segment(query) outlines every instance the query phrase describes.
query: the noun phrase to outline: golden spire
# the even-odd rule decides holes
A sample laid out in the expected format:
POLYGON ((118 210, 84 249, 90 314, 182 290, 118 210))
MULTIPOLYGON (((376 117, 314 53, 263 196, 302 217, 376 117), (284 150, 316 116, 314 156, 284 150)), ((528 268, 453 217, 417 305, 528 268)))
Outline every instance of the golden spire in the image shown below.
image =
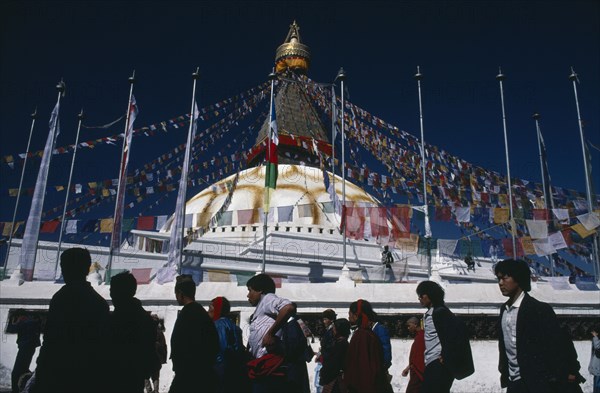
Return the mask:
POLYGON ((275 64, 277 74, 287 69, 303 73, 307 71, 310 61, 310 52, 308 46, 302 44, 299 32, 300 29, 295 20, 290 26, 290 29, 283 44, 278 47, 276 51, 275 64))

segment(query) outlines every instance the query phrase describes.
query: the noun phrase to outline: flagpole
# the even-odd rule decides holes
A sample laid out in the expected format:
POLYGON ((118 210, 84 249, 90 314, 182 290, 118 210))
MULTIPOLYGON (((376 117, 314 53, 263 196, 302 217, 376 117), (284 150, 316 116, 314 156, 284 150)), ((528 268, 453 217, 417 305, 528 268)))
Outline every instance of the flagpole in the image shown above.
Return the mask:
POLYGON ((121 162, 119 168, 119 177, 113 219, 113 230, 111 236, 111 242, 109 248, 108 262, 106 268, 105 283, 109 284, 111 275, 112 262, 114 250, 113 249, 113 244, 116 236, 120 239, 121 233, 117 233, 114 229, 116 222, 119 209, 119 197, 121 190, 121 181, 123 176, 126 176, 126 173, 123 173, 123 156, 127 142, 127 135, 129 126, 131 107, 131 102, 133 94, 133 89, 135 81, 135 70, 134 70, 131 77, 127 78, 130 85, 130 89, 128 103, 125 126, 121 157, 121 162))
POLYGON ((428 278, 431 278, 432 267, 430 243, 431 237, 431 232, 428 211, 427 192, 426 169, 425 145, 422 107, 421 82, 423 76, 420 72, 420 67, 417 65, 417 72, 415 75, 415 79, 417 80, 419 101, 419 113, 421 137, 421 155, 423 184, 424 200, 425 228, 425 233, 427 252, 428 278))
POLYGON ((182 225, 181 232, 181 240, 179 254, 178 269, 178 273, 181 274, 183 259, 183 253, 185 237, 186 198, 187 192, 187 179, 189 172, 189 159, 191 152, 194 134, 193 130, 194 126, 196 113, 195 114, 196 107, 195 103, 196 89, 197 82, 200 77, 198 66, 197 69, 192 75, 193 83, 193 89, 191 103, 191 108, 190 112, 191 114, 184 162, 182 174, 181 191, 183 194, 183 202, 181 214, 181 221, 182 225), (185 168, 186 161, 188 164, 188 168, 185 168))
MULTIPOLYGON (((552 199, 548 199, 549 197, 547 192, 546 177, 547 175, 544 169, 544 160, 542 150, 541 131, 539 125, 539 120, 542 116, 538 113, 534 113, 532 117, 535 121, 536 126, 538 147, 539 153, 540 165, 542 181, 544 200, 544 207, 547 211, 553 206, 552 199)), ((550 264, 551 272, 551 276, 554 277, 554 264, 553 260, 551 256, 547 256, 550 264)), ((552 198, 551 194, 549 198, 552 198)))
MULTIPOLYGON (((267 167, 265 167, 265 176, 267 176, 267 168, 270 164, 271 142, 271 132, 272 134, 271 125, 272 114, 274 103, 274 83, 276 76, 273 69, 273 72, 269 74, 269 78, 271 81, 271 102, 269 114, 269 124, 267 136, 268 137, 265 158, 267 163, 267 167)), ((267 231, 268 211, 269 209, 267 205, 264 212, 263 235, 263 248, 261 268, 261 273, 265 273, 266 267, 266 247, 267 231)), ((265 186, 265 192, 270 193, 269 189, 265 186)), ((266 196, 268 197, 270 202, 270 195, 266 196)))
POLYGON ((507 181, 509 197, 510 221, 513 251, 513 259, 516 259, 516 244, 515 233, 516 229, 514 220, 513 211, 512 187, 511 183, 510 166, 508 144, 506 121, 503 87, 503 80, 506 78, 499 67, 499 72, 496 78, 499 82, 499 85, 501 97, 502 115, 504 135, 505 153, 506 157, 507 169, 507 181))
POLYGON ((62 237, 64 229, 65 223, 65 219, 67 207, 71 184, 73 171, 76 157, 81 126, 84 117, 83 114, 83 108, 78 115, 78 124, 73 154, 68 182, 62 216, 57 251, 54 276, 56 279, 60 257, 62 241, 62 237))
POLYGON ((5 278, 8 264, 8 260, 12 242, 13 235, 15 228, 14 228, 21 194, 22 186, 29 153, 30 145, 32 134, 37 116, 37 107, 31 115, 30 115, 32 119, 29 136, 25 153, 24 161, 23 166, 21 173, 20 181, 14 209, 12 222, 11 226, 11 230, 9 236, 8 245, 5 258, 2 277, 5 278))
MULTIPOLYGON (((333 174, 332 179, 332 189, 335 194, 335 141, 336 137, 335 126, 337 115, 335 97, 335 84, 332 84, 331 89, 332 87, 332 137, 331 141, 332 151, 332 159, 331 163, 332 173, 333 174)), ((335 199, 334 202, 334 211, 335 209, 335 199)))
MULTIPOLYGON (((342 165, 341 169, 342 173, 342 214, 346 216, 346 200, 345 187, 346 183, 345 176, 345 113, 344 90, 344 83, 346 76, 344 69, 340 68, 335 80, 339 80, 341 84, 341 125, 342 149, 341 153, 342 159, 342 165)), ((346 218, 342 216, 343 254, 343 259, 342 274, 349 270, 347 266, 347 257, 346 244, 347 240, 346 233, 346 218)))
MULTIPOLYGON (((581 141, 583 157, 587 199, 588 207, 588 213, 593 215, 593 203, 591 189, 589 169, 589 164, 586 150, 583 126, 580 111, 576 82, 579 82, 578 77, 572 66, 571 69, 571 74, 568 76, 573 85, 575 99, 576 103, 577 115, 581 141)), ((599 273, 600 275, 600 253, 598 241, 598 234, 593 235, 593 244, 592 255, 595 279, 596 281, 600 280, 599 273)))

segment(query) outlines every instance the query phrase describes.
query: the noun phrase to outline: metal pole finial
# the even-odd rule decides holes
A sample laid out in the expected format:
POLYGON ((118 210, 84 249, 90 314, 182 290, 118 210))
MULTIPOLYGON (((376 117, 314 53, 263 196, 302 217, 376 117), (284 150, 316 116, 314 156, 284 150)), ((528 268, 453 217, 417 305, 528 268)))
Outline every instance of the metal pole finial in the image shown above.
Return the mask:
POLYGON ((335 80, 336 81, 341 80, 339 81, 344 81, 346 77, 346 74, 343 68, 344 67, 340 67, 340 68, 336 77, 335 80))
POLYGON ((199 68, 198 66, 196 70, 192 75, 192 79, 194 80, 198 80, 200 77, 199 68))
POLYGON ((36 107, 33 113, 31 113, 30 117, 33 119, 37 119, 37 107, 36 107))
POLYGON ((82 108, 80 111, 80 112, 77 117, 79 120, 83 120, 84 118, 84 113, 82 108))
POLYGON ((535 112, 532 116, 532 117, 534 120, 538 120, 542 117, 541 116, 539 113, 535 112))
POLYGON ((130 84, 136 83, 135 82, 135 68, 132 73, 132 76, 129 77, 128 80, 130 84))
POLYGON ((578 75, 574 70, 573 66, 571 66, 571 74, 569 76, 569 80, 572 81, 577 81, 579 83, 578 75))
POLYGON ((420 66, 417 66, 417 72, 414 76, 416 80, 420 81, 423 77, 423 76, 420 72, 420 66))
POLYGON ((277 80, 277 75, 274 71, 272 72, 268 75, 268 79, 271 81, 275 80, 276 78, 277 80))
POLYGON ((499 72, 496 77, 497 80, 502 81, 505 79, 505 75, 502 72, 501 67, 499 67, 499 72))

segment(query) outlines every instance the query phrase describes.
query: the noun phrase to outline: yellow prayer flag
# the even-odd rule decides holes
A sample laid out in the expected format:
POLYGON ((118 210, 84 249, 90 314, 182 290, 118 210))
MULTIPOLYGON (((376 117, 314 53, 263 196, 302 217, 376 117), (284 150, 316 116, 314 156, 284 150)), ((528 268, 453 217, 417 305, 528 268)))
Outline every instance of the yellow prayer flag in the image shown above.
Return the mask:
POLYGON ((571 229, 572 229, 576 232, 583 238, 585 238, 597 232, 594 230, 589 231, 580 223, 579 223, 572 226, 571 225, 571 229))
POLYGON ((56 191, 60 191, 64 190, 64 187, 61 185, 57 186, 55 186, 56 191))
POLYGON ((12 227, 12 222, 6 222, 3 229, 2 235, 7 237, 10 236, 12 227))
POLYGON ((96 189, 97 187, 97 183, 95 182, 89 182, 88 185, 91 189, 96 189))
POLYGON ((13 188, 9 189, 9 196, 14 197, 18 196, 18 193, 19 189, 17 188, 13 188))
POLYGON ((503 224, 508 222, 509 220, 509 209, 507 208, 495 208, 494 211, 494 223, 497 224, 503 224))
POLYGON ((504 205, 508 205, 508 198, 507 194, 498 194, 498 200, 499 204, 504 205))
POLYGON ((523 251, 525 255, 535 255, 536 253, 531 237, 527 236, 526 236, 519 238, 519 239, 523 248, 523 251))
POLYGON ((108 189, 104 188, 103 190, 102 188, 102 196, 105 197, 111 196, 110 195, 110 193, 108 189))
POLYGON ((113 227, 113 220, 112 218, 108 218, 106 219, 102 219, 100 222, 100 233, 112 233, 113 227))
POLYGON ((210 282, 229 282, 231 281, 229 272, 219 271, 213 271, 209 270, 207 272, 208 274, 208 278, 210 282))

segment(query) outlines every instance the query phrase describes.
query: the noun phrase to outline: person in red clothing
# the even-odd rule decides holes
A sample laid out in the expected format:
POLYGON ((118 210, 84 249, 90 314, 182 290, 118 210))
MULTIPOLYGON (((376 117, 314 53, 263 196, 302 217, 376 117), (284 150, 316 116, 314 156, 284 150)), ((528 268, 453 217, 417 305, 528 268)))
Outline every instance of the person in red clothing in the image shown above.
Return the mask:
POLYGON ((410 373, 410 377, 406 392, 409 393, 419 393, 423 380, 423 376, 425 368, 424 359, 425 346, 424 337, 424 332, 420 326, 420 320, 415 317, 410 317, 407 322, 407 328, 411 336, 413 336, 414 340, 411 347, 409 358, 409 364, 402 372, 402 376, 406 378, 410 373))

